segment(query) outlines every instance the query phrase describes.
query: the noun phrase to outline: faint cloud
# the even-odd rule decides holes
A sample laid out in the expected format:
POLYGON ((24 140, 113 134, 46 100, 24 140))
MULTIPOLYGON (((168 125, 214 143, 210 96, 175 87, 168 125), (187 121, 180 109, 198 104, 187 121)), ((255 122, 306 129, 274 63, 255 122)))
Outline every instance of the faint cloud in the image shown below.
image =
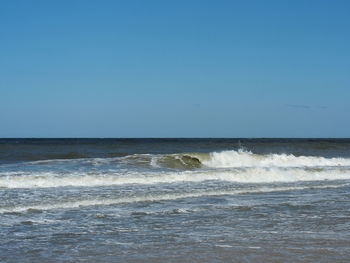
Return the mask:
POLYGON ((286 106, 290 108, 301 109, 305 109, 309 110, 316 109, 328 109, 328 107, 326 106, 314 106, 299 104, 286 104, 286 106))
POLYGON ((311 106, 307 105, 295 104, 286 104, 287 107, 294 108, 307 109, 311 109, 311 106))

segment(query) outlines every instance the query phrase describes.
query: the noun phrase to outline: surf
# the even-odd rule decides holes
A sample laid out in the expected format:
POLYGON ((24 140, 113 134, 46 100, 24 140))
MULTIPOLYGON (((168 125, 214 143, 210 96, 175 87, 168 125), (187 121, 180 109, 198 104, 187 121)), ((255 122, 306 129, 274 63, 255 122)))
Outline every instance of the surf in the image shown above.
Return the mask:
POLYGON ((203 191, 188 193, 175 193, 169 194, 147 195, 114 198, 85 200, 67 201, 42 204, 36 204, 21 206, 0 207, 0 214, 13 213, 21 213, 31 211, 41 211, 61 209, 80 209, 81 207, 104 206, 123 204, 142 202, 150 202, 169 201, 181 199, 194 198, 222 196, 265 193, 276 192, 311 190, 321 189, 336 188, 348 187, 350 184, 341 184, 337 185, 304 186, 269 187, 260 187, 253 189, 237 189, 213 191, 203 191))
POLYGON ((158 172, 154 171, 144 172, 139 172, 131 171, 127 173, 97 173, 93 174, 77 173, 61 174, 52 172, 48 172, 36 173, 38 172, 26 173, 0 174, 0 188, 45 188, 68 187, 93 187, 108 186, 139 185, 173 184, 190 183, 198 183, 208 181, 239 183, 260 183, 287 182, 321 181, 328 180, 350 180, 350 168, 305 168, 257 167, 247 168, 227 168, 207 169, 183 171, 164 171, 158 172))

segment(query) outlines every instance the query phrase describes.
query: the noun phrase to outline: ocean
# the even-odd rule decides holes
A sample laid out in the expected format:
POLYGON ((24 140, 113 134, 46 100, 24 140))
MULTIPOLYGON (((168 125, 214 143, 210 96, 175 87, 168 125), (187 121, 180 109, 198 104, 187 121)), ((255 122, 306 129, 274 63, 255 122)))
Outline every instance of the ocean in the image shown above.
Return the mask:
POLYGON ((350 244, 350 139, 207 139, 0 139, 0 262, 12 263, 37 262, 255 262, 349 262, 350 244))

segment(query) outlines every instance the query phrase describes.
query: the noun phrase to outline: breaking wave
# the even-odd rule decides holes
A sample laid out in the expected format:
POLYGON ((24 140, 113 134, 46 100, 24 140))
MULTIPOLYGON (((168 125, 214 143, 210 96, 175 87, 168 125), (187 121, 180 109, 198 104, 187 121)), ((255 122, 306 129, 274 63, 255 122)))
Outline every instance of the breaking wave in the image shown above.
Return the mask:
POLYGON ((331 167, 342 166, 350 166, 350 158, 329 158, 313 156, 296 156, 292 154, 255 154, 249 151, 241 150, 232 150, 228 151, 205 153, 172 154, 166 155, 154 155, 152 161, 156 164, 160 166, 174 168, 197 168, 201 167, 222 168, 256 167, 263 167, 267 168, 272 167, 323 167, 327 166, 331 167))
MULTIPOLYGON (((311 156, 295 156, 291 154, 267 154, 263 155, 241 150, 205 153, 161 154, 156 155, 148 154, 139 154, 110 158, 99 158, 75 159, 70 162, 80 162, 81 167, 89 165, 107 165, 109 169, 93 172, 83 171, 55 172, 51 167, 49 171, 25 170, 14 172, 0 172, 0 188, 39 188, 62 187, 87 187, 134 184, 162 184, 194 182, 199 182, 212 180, 239 183, 263 183, 332 180, 350 180, 350 158, 330 158, 311 156), (128 168, 136 166, 146 168, 141 170, 128 168), (119 169, 121 164, 126 164, 125 169, 119 169), (114 166, 120 170, 112 170, 114 166)), ((62 166, 61 160, 48 160, 44 161, 30 162, 39 165, 50 163, 62 166)))
POLYGON ((292 154, 273 154, 261 155, 252 153, 252 152, 241 150, 236 151, 232 150, 233 151, 213 152, 208 154, 208 158, 201 160, 203 164, 209 167, 278 167, 311 167, 334 166, 350 166, 350 159, 344 158, 330 158, 311 156, 296 156, 292 154))
POLYGON ((226 151, 205 153, 187 153, 165 154, 135 154, 117 157, 99 158, 87 158, 59 159, 43 160, 27 162, 28 165, 36 165, 73 162, 79 162, 84 165, 87 164, 99 166, 106 164, 115 164, 122 163, 135 166, 155 168, 166 168, 186 170, 190 169, 207 168, 231 168, 254 167, 265 167, 263 168, 277 167, 350 167, 350 158, 343 158, 339 157, 333 158, 329 158, 317 156, 296 156, 292 154, 279 154, 275 153, 267 154, 258 154, 243 150, 230 150, 226 151))

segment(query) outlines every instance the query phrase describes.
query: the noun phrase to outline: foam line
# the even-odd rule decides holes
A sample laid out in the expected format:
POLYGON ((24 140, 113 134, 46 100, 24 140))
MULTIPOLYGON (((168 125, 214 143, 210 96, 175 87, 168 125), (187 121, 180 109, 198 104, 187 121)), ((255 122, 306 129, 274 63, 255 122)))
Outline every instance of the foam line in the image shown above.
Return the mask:
POLYGON ((238 190, 207 191, 202 192, 169 194, 151 195, 138 196, 117 198, 115 199, 105 199, 83 200, 76 201, 70 202, 64 202, 49 204, 45 204, 25 206, 7 207, 0 208, 0 214, 4 213, 25 212, 29 210, 42 210, 65 209, 73 209, 82 207, 115 205, 119 204, 141 202, 150 202, 165 201, 181 199, 188 198, 197 198, 207 196, 216 196, 231 195, 250 194, 263 193, 276 192, 293 191, 309 189, 317 189, 338 188, 342 187, 349 186, 350 184, 340 184, 338 185, 307 186, 291 187, 277 187, 273 188, 269 187, 262 187, 254 189, 238 190))
POLYGON ((115 173, 109 174, 97 174, 93 175, 85 174, 66 174, 66 175, 51 173, 40 173, 17 175, 0 175, 0 188, 40 188, 63 187, 91 187, 134 184, 143 185, 173 183, 201 182, 211 180, 232 182, 239 183, 261 183, 284 182, 312 181, 333 180, 345 180, 350 179, 350 169, 339 168, 325 169, 279 168, 245 168, 243 169, 200 170, 176 172, 154 172, 144 173, 130 172, 128 175, 115 173))

